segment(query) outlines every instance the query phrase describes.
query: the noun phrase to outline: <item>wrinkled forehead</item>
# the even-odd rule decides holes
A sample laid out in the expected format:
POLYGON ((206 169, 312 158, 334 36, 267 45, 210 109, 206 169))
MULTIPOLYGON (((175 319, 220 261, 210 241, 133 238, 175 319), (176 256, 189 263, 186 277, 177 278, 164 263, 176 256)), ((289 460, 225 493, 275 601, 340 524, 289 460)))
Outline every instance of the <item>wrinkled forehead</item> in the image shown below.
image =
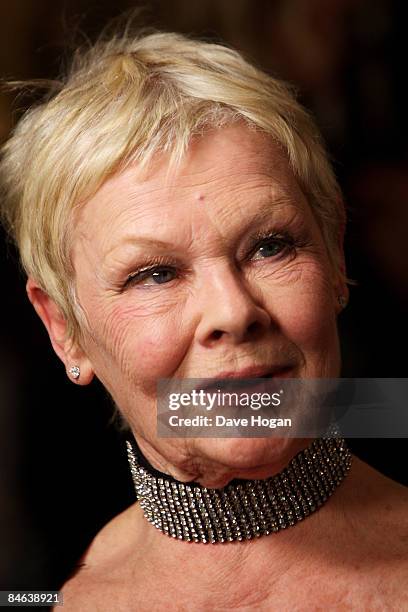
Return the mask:
POLYGON ((165 229, 177 231, 183 223, 191 229, 206 221, 229 224, 235 219, 239 222, 241 217, 256 211, 260 207, 273 206, 275 211, 287 207, 297 207, 307 213, 305 199, 290 167, 284 151, 271 137, 261 132, 237 125, 213 131, 193 140, 179 167, 170 167, 168 155, 158 155, 147 169, 141 169, 135 164, 108 179, 99 190, 82 208, 78 216, 75 231, 80 240, 92 241, 94 247, 102 252, 109 251, 127 232, 144 231, 156 233, 165 229))

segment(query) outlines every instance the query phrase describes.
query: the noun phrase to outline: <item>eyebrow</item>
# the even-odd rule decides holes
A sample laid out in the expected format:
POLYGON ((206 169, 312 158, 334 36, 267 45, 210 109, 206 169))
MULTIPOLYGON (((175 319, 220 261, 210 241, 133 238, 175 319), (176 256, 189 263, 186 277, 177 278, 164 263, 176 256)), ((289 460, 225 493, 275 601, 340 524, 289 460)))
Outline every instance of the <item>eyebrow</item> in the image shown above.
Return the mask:
MULTIPOLYGON (((288 196, 282 196, 273 201, 269 199, 257 210, 251 218, 249 223, 242 230, 241 235, 255 226, 267 216, 277 212, 283 208, 290 208, 294 209, 294 217, 298 216, 300 212, 300 207, 296 205, 293 199, 288 196)), ((136 247, 141 246, 147 246, 164 249, 178 249, 180 246, 171 242, 148 236, 140 236, 132 234, 124 237, 110 249, 106 256, 107 256, 115 250, 126 245, 130 244, 136 247)))

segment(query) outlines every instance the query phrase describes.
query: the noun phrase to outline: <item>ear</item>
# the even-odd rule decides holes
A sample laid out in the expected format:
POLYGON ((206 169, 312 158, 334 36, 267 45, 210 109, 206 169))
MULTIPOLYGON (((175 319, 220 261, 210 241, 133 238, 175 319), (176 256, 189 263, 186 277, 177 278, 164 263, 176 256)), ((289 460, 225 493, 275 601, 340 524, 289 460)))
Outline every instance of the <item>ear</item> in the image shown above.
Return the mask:
POLYGON ((49 335, 51 343, 55 352, 64 364, 68 376, 78 384, 85 385, 90 383, 94 375, 93 369, 90 361, 81 348, 70 340, 65 339, 67 327, 67 322, 56 303, 47 294, 36 282, 33 278, 29 277, 26 285, 27 295, 35 310, 45 326, 49 335), (80 369, 80 376, 74 379, 69 371, 72 366, 78 366, 80 369))
MULTIPOLYGON (((346 268, 344 250, 343 241, 344 243, 345 221, 344 221, 341 226, 339 233, 338 244, 338 250, 340 258, 339 265, 339 269, 335 276, 334 288, 335 294, 335 299, 336 309, 337 315, 343 310, 345 306, 339 303, 339 297, 342 297, 345 301, 345 305, 347 305, 349 298, 349 290, 348 286, 344 280, 346 277, 346 268)), ((344 205, 341 203, 342 207, 344 205)))

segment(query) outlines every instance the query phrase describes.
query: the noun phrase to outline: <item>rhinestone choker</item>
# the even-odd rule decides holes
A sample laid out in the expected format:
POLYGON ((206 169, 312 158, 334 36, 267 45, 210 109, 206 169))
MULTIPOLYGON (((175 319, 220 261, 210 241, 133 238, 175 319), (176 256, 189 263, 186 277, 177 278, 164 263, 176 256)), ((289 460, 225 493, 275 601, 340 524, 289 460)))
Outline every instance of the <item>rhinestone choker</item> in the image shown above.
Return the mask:
POLYGON ((351 466, 352 455, 343 438, 324 438, 314 439, 310 446, 299 452, 279 474, 262 480, 235 479, 221 489, 206 488, 195 482, 183 483, 154 469, 143 456, 134 438, 126 441, 129 464, 138 499, 147 520, 168 536, 186 541, 220 543, 248 540, 275 532, 295 524, 318 509, 332 494, 347 474, 351 466))

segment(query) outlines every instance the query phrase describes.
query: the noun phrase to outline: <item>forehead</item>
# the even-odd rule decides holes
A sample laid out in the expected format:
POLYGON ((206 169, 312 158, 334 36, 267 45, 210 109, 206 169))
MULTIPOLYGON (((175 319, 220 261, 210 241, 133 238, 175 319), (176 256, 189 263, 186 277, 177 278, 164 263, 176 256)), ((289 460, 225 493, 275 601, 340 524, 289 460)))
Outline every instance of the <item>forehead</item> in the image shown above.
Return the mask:
POLYGON ((251 129, 241 124, 214 130, 197 139, 193 140, 181 165, 176 169, 169 169, 169 157, 162 155, 156 157, 148 172, 143 172, 135 165, 110 178, 82 208, 78 217, 76 228, 82 239, 91 240, 95 245, 107 250, 126 233, 140 233, 142 229, 156 233, 162 228, 180 230, 180 224, 195 225, 216 215, 219 220, 228 223, 243 214, 247 214, 250 208, 271 201, 276 205, 290 202, 302 206, 303 195, 280 146, 268 135, 251 129))

